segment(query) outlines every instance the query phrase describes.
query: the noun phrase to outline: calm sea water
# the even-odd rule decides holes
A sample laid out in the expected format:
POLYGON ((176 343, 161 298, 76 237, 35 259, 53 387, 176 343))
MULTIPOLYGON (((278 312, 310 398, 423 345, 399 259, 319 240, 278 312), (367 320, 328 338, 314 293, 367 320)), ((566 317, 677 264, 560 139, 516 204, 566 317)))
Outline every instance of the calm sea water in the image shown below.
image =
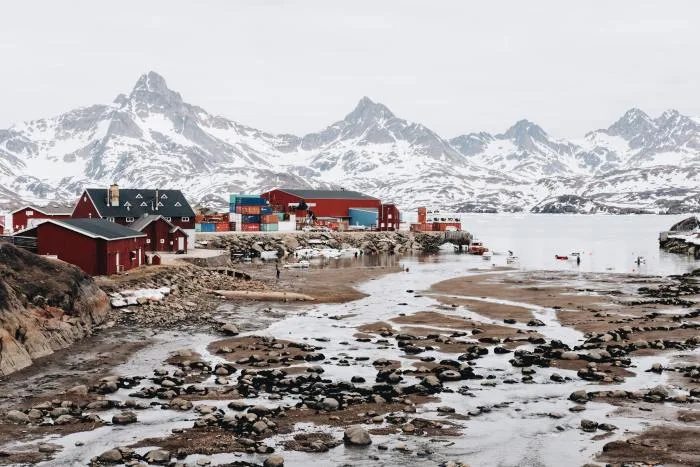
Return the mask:
MULTIPOLYGON (((602 215, 487 214, 463 214, 463 229, 470 232, 493 251, 505 254, 511 249, 520 259, 520 267, 524 269, 557 269, 602 272, 615 272, 655 274, 662 275, 684 273, 700 267, 700 262, 686 256, 666 253, 658 248, 658 233, 665 230, 678 221, 684 219, 688 215, 670 216, 644 215, 618 216, 602 215), (578 267, 574 261, 555 260, 554 255, 569 255, 573 252, 580 252, 582 261, 578 267), (645 263, 638 266, 635 262, 638 255, 644 257, 645 263)), ((505 264, 505 256, 495 255, 490 263, 505 264)))

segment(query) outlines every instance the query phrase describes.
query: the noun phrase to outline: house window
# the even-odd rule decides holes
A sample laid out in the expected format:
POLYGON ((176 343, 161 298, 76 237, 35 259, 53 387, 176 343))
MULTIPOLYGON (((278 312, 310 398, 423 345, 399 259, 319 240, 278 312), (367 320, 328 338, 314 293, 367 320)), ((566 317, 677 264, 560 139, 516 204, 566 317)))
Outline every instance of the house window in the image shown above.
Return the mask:
POLYGON ((161 199, 167 199, 167 195, 165 194, 164 193, 161 197, 161 199))
POLYGON ((392 214, 388 214, 388 219, 392 219, 393 217, 393 215, 392 214))
POLYGON ((127 224, 128 223, 134 222, 134 217, 127 217, 126 220, 127 224))
POLYGON ((146 207, 148 206, 146 202, 145 201, 141 203, 140 206, 142 207, 146 207))
POLYGON ((134 197, 137 199, 141 199, 144 197, 139 193, 134 197))
POLYGON ((160 239, 160 243, 163 244, 165 243, 165 240, 164 239, 160 239))
POLYGON ((146 244, 150 244, 151 243, 151 239, 146 239, 146 244))
POLYGON ((169 222, 171 221, 171 217, 164 217, 165 220, 169 222))
POLYGON ((123 206, 127 207, 131 207, 131 203, 127 201, 128 202, 125 202, 123 206))
POLYGON ((160 202, 158 202, 157 205, 159 207, 163 207, 164 205, 160 202))
POLYGON ((113 217, 106 217, 105 219, 109 221, 110 222, 114 222, 115 220, 115 218, 113 217))
POLYGON ((190 218, 188 217, 182 217, 181 220, 183 222, 189 222, 190 218))
POLYGON ((33 216, 34 213, 33 210, 27 210, 26 213, 27 216, 33 216))
POLYGON ((174 206, 176 207, 180 207, 182 206, 180 202, 179 201, 175 203, 174 206))
POLYGON ((85 196, 83 196, 83 202, 87 202, 87 197, 85 196))

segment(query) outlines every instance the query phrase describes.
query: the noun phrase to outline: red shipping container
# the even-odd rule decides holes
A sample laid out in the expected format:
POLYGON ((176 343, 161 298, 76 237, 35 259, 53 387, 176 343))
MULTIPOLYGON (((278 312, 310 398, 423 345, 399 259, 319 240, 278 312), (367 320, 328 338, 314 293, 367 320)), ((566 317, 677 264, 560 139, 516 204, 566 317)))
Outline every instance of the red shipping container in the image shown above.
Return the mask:
POLYGON ((276 224, 280 221, 279 220, 278 216, 274 214, 270 215, 262 215, 261 218, 261 223, 268 224, 276 224))
POLYGON ((242 231, 260 231, 260 224, 254 223, 242 223, 241 225, 242 231))
POLYGON ((243 215, 260 215, 261 210, 261 206, 248 206, 242 205, 244 206, 240 206, 240 213, 243 215))
POLYGON ((215 230, 218 232, 225 232, 230 230, 230 227, 228 222, 219 222, 215 224, 215 230))

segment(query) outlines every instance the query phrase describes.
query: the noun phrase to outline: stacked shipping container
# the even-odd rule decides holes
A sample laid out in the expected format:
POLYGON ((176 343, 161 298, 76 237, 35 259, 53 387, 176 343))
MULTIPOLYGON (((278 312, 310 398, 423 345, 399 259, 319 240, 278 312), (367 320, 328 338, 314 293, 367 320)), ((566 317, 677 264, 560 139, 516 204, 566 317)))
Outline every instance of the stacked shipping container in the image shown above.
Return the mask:
POLYGON ((268 205, 266 200, 257 195, 230 194, 230 206, 232 230, 241 231, 267 231, 264 227, 264 218, 272 213, 272 208, 268 205))

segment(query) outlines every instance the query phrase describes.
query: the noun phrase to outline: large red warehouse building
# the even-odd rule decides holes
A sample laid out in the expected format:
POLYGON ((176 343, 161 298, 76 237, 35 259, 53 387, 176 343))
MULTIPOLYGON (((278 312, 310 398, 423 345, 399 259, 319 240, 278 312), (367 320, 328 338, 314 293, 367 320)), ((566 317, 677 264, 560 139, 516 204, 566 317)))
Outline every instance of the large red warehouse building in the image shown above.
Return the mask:
POLYGON ((36 253, 42 255, 53 255, 66 262, 76 265, 91 275, 108 275, 128 270, 139 266, 144 263, 147 235, 145 234, 104 219, 74 219, 58 220, 50 219, 34 227, 18 232, 17 236, 36 237, 36 253))
POLYGON ((379 209, 382 203, 379 199, 355 191, 343 190, 313 190, 278 188, 262 194, 261 197, 268 200, 273 209, 283 212, 294 212, 303 200, 310 210, 318 217, 348 218, 350 208, 370 208, 379 209))
POLYGON ((267 200, 275 211, 293 213, 297 211, 298 207, 305 204, 310 212, 317 218, 332 218, 347 221, 351 216, 350 210, 354 209, 368 212, 371 211, 376 212, 376 228, 380 230, 399 230, 399 212, 396 206, 392 204, 382 204, 380 199, 351 190, 319 190, 279 188, 262 194, 261 197, 267 200))

